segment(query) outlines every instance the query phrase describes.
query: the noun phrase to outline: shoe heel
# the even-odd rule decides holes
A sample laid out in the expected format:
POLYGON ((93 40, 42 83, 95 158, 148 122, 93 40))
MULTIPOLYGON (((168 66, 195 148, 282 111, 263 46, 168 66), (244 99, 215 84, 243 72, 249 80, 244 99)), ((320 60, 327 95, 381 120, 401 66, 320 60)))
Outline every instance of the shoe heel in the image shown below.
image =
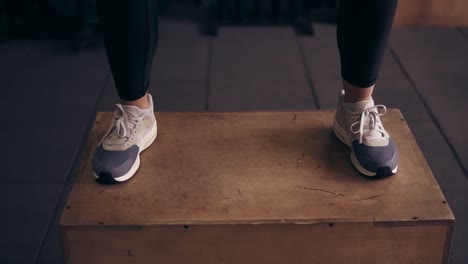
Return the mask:
POLYGON ((142 148, 140 152, 141 152, 148 148, 154 142, 157 137, 157 127, 156 123, 155 123, 152 129, 153 130, 154 128, 155 132, 154 133, 148 132, 151 133, 151 137, 145 140, 143 144, 142 148))

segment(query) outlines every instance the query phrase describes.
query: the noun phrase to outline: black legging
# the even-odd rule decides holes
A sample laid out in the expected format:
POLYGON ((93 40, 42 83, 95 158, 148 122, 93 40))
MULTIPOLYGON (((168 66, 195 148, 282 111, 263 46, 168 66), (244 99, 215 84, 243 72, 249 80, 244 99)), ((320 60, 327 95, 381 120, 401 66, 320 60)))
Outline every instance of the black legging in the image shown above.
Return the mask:
MULTIPOLYGON (((145 95, 149 88, 151 67, 158 38, 157 0, 97 0, 100 19, 103 26, 105 44, 109 63, 120 99, 129 101, 138 99, 145 95)), ((368 87, 374 84, 377 78, 395 13, 398 0, 339 0, 339 7, 337 33, 337 38, 341 61, 341 73, 344 80, 357 87, 368 87)))
POLYGON ((99 0, 97 1, 100 20, 103 30, 106 50, 109 63, 120 99, 130 101, 138 99, 144 96, 149 88, 151 68, 155 51, 157 45, 159 32, 157 10, 158 0, 99 0))

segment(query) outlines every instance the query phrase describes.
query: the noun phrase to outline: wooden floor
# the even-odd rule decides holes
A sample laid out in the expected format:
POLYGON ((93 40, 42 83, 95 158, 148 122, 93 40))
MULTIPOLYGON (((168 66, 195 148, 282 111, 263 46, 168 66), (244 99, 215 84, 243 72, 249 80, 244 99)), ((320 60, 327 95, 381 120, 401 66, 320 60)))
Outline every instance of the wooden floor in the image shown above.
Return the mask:
MULTIPOLYGON (((57 224, 72 182, 79 152, 97 111, 111 111, 117 99, 102 43, 77 55, 68 52, 63 42, 50 40, 37 42, 21 41, 0 43, 0 111, 2 115, 0 134, 3 140, 1 153, 2 171, 0 178, 0 263, 62 263, 63 258, 60 246, 57 224)), ((335 37, 335 27, 330 25, 316 25, 316 37, 297 36, 290 27, 222 27, 218 38, 201 37, 196 23, 165 20, 161 23, 160 44, 153 69, 151 90, 157 111, 209 111, 271 109, 279 110, 302 109, 333 109, 340 84, 339 61, 335 37)), ((468 143, 466 117, 467 109, 468 29, 447 28, 441 29, 420 28, 416 29, 394 29, 375 93, 376 102, 394 108, 400 108, 408 122, 457 219, 451 259, 451 264, 468 264, 468 143)))

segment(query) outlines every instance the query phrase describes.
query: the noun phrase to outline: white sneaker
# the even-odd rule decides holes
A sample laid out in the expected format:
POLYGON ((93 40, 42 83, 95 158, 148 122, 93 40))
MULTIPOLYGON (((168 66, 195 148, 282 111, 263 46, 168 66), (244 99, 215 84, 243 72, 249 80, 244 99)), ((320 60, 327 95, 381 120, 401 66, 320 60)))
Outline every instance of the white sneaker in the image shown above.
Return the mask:
POLYGON ((102 139, 96 149, 92 162, 95 178, 102 183, 116 183, 128 180, 135 174, 140 164, 140 153, 150 146, 156 138, 157 134, 157 124, 154 112, 152 96, 148 93, 148 99, 151 106, 149 109, 141 109, 135 106, 128 105, 116 104, 113 120, 109 129, 102 139))
POLYGON ((343 101, 344 97, 344 90, 342 90, 338 100, 337 109, 334 121, 334 132, 339 139, 351 149, 351 161, 355 168, 361 173, 366 176, 384 177, 393 175, 397 172, 398 166, 398 152, 394 142, 384 128, 380 118, 386 111, 385 105, 374 105, 373 98, 353 103, 346 103, 343 101))

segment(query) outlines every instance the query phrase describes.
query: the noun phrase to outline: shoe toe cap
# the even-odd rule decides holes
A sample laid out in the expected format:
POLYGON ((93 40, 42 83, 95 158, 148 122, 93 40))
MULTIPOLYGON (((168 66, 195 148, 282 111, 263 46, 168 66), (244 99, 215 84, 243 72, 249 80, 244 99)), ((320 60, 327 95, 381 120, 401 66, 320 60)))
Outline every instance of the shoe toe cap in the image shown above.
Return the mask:
POLYGON ((96 149, 92 162, 94 172, 99 178, 103 177, 108 178, 112 178, 114 179, 122 176, 129 172, 136 160, 138 156, 139 150, 138 146, 135 145, 123 151, 113 151, 105 150, 100 144, 96 149))
POLYGON ((390 168, 391 171, 397 168, 398 164, 399 155, 394 141, 390 138, 386 146, 377 146, 379 147, 364 145, 366 144, 360 144, 358 140, 353 141, 352 146, 354 154, 360 166, 361 166, 368 171, 375 173, 377 173, 384 168, 390 168))

